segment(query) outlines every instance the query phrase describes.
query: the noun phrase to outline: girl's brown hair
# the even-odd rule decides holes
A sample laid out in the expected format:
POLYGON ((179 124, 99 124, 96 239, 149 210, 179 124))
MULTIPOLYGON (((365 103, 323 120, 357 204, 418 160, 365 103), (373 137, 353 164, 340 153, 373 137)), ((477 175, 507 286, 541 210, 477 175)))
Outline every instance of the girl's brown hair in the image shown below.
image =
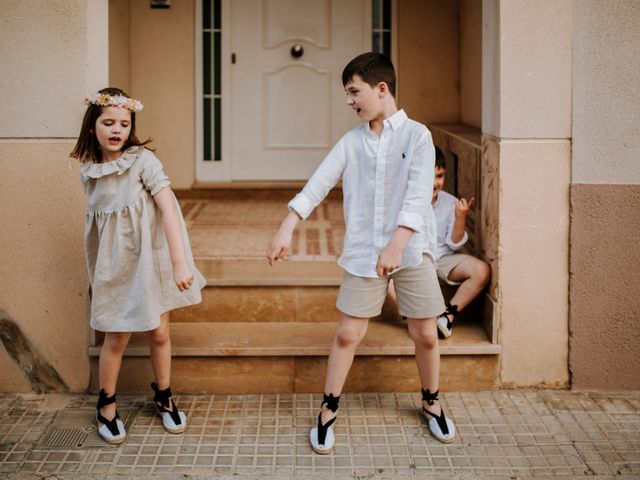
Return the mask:
MULTIPOLYGON (((102 113, 104 107, 94 104, 90 104, 87 109, 84 116, 79 136, 76 144, 70 155, 70 156, 83 162, 88 162, 101 163, 102 161, 100 146, 95 133, 95 125, 98 118, 102 113)), ((133 146, 144 146, 151 142, 151 138, 141 142, 137 137, 135 131, 135 123, 136 113, 131 110, 131 129, 129 135, 123 146, 123 150, 133 146)), ((113 87, 109 87, 100 90, 98 93, 114 96, 120 95, 129 97, 123 90, 113 87)))

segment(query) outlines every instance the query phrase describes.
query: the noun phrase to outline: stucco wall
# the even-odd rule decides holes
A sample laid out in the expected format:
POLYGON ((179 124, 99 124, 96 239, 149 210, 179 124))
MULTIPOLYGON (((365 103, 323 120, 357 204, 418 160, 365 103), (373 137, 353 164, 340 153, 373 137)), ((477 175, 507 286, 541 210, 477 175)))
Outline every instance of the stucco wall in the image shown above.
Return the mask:
POLYGON ((568 380, 568 314, 569 198, 571 149, 569 140, 529 141, 500 140, 499 165, 500 178, 499 273, 500 325, 497 338, 502 346, 500 378, 502 385, 566 387, 568 380))
POLYGON ((486 0, 483 4, 483 81, 482 88, 483 148, 491 163, 499 166, 498 313, 500 319, 498 337, 502 347, 500 381, 505 386, 539 385, 564 386, 568 384, 568 281, 569 241, 569 192, 571 169, 570 127, 571 122, 571 0, 534 1, 486 0))
POLYGON ((460 61, 460 122, 481 129, 482 117, 482 8, 482 0, 461 0, 459 17, 460 27, 460 51, 459 55, 460 61))
MULTIPOLYGON (((83 391, 88 385, 89 379, 87 306, 88 302, 88 283, 83 253, 83 229, 86 200, 80 184, 77 165, 67 159, 75 141, 44 139, 40 141, 0 141, 0 206, 0 224, 2 228, 2 249, 0 267, 0 308, 6 311, 35 349, 39 358, 58 372, 70 390, 83 391)), ((15 361, 6 356, 4 346, 0 344, 4 358, 0 366, 0 391, 13 392, 29 392, 31 388, 24 374, 18 370, 15 361)))
POLYGON ((0 391, 25 392, 32 389, 28 376, 33 380, 33 362, 54 368, 68 390, 82 391, 87 387, 89 378, 87 308, 87 281, 82 246, 85 201, 79 180, 77 165, 70 162, 68 156, 78 132, 84 108, 83 97, 107 83, 107 0, 81 0, 62 2, 16 0, 3 2, 0 33, 0 43, 12 47, 0 49, 1 78, 0 101, 4 107, 0 120, 0 224, 2 228, 2 249, 0 253, 0 307, 18 327, 30 345, 31 353, 22 357, 24 372, 18 368, 15 361, 0 343, 0 391))
POLYGON ((120 88, 132 95, 130 91, 131 83, 131 11, 130 0, 109 0, 109 86, 120 88))
POLYGON ((572 187, 570 317, 572 387, 579 389, 640 389, 640 296, 640 257, 638 253, 638 240, 640 236, 640 217, 637 212, 640 201, 640 109, 638 101, 640 78, 640 3, 633 1, 600 2, 595 0, 575 0, 573 10, 573 183, 572 187))
POLYGON ((640 295, 640 258, 638 252, 638 240, 640 236, 640 216, 637 211, 640 204, 640 185, 608 185, 580 184, 572 186, 571 265, 571 290, 570 307, 571 329, 571 356, 572 386, 577 389, 626 390, 640 390, 640 295))
POLYGON ((574 148, 573 181, 577 183, 605 183, 640 184, 640 110, 639 106, 640 96, 640 15, 640 3, 636 0, 620 0, 613 2, 604 2, 596 0, 576 0, 573 10, 574 19, 573 24, 573 130, 574 148))
MULTIPOLYGON (((107 64, 101 67, 95 59, 88 56, 94 38, 87 37, 87 0, 70 0, 66 2, 7 0, 2 2, 2 13, 0 17, 0 59, 2 67, 0 71, 0 103, 2 107, 0 118, 0 137, 70 137, 77 135, 78 119, 84 109, 82 101, 94 74, 86 65, 89 61, 97 75, 107 70, 107 64)), ((100 28, 95 28, 96 36, 100 37, 100 28)))
POLYGON ((572 0, 485 0, 483 7, 485 11, 484 21, 487 46, 487 60, 483 67, 483 98, 487 88, 500 94, 491 94, 484 100, 483 111, 487 113, 482 126, 484 132, 500 138, 571 138, 571 56, 572 52, 571 23, 572 0), (499 30, 490 27, 499 23, 499 30), (496 19, 487 24, 489 18, 496 19))
POLYGON ((399 103, 412 118, 423 123, 435 123, 458 122, 460 117, 459 65, 458 54, 459 47, 458 30, 458 1, 443 2, 439 0, 398 0, 398 55, 399 103))
POLYGON ((140 138, 150 137, 154 139, 152 144, 175 188, 190 188, 195 180, 195 121, 194 6, 194 0, 173 1, 170 9, 151 9, 146 1, 131 1, 130 68, 131 94, 141 99, 146 108, 138 117, 140 138))

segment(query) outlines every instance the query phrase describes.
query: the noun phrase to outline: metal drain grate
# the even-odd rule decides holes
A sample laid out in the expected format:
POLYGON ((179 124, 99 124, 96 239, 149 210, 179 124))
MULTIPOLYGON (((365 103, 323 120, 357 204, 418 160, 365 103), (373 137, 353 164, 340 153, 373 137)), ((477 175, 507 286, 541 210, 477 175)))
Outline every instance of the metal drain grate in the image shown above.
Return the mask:
POLYGON ((87 432, 79 429, 71 428, 54 428, 48 432, 44 439, 41 442, 42 446, 49 448, 72 448, 83 447, 87 436, 87 432))
MULTIPOLYGON (((59 412, 47 431, 38 444, 39 447, 48 448, 60 448, 69 449, 95 447, 110 448, 110 446, 101 439, 97 433, 97 429, 95 421, 95 409, 70 409, 59 412)), ((133 412, 128 410, 118 411, 126 429, 129 430, 135 416, 133 412)))

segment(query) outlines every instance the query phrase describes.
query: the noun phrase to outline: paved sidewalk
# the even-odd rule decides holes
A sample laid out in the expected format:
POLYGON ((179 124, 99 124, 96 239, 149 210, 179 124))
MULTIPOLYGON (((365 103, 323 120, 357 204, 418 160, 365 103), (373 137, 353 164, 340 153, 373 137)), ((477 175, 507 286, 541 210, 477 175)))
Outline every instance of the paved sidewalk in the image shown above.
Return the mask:
POLYGON ((17 479, 41 477, 67 479, 120 478, 235 478, 292 478, 500 478, 549 477, 602 479, 607 478, 640 478, 640 393, 602 394, 548 390, 536 391, 527 390, 443 394, 444 407, 457 424, 458 438, 451 445, 442 445, 430 436, 419 413, 420 403, 418 393, 343 394, 336 430, 337 446, 330 456, 315 455, 308 445, 308 431, 314 422, 321 396, 304 394, 260 395, 178 395, 179 405, 188 413, 191 423, 183 436, 164 433, 149 396, 119 396, 119 409, 128 427, 128 440, 117 448, 101 442, 92 423, 96 396, 84 395, 0 395, 0 478, 17 479))

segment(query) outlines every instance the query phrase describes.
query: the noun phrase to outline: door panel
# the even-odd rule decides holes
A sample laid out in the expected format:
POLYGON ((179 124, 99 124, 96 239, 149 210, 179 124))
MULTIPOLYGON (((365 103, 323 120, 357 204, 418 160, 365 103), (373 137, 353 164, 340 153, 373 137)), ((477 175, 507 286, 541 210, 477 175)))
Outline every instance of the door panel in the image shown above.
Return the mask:
POLYGON ((308 178, 338 138, 357 123, 357 118, 345 104, 345 96, 340 77, 343 68, 349 60, 358 54, 370 50, 370 2, 366 0, 243 0, 231 2, 232 31, 231 49, 236 55, 236 63, 231 66, 232 150, 231 176, 233 180, 303 180, 308 178), (301 47, 304 53, 297 58, 291 53, 294 46, 301 47))
POLYGON ((331 140, 330 128, 331 124, 331 79, 329 70, 318 70, 306 64, 297 64, 283 67, 277 71, 265 72, 263 99, 263 111, 266 117, 263 123, 265 134, 264 148, 271 149, 324 149, 329 148, 331 140), (298 103, 291 100, 294 98, 305 99, 298 103))

